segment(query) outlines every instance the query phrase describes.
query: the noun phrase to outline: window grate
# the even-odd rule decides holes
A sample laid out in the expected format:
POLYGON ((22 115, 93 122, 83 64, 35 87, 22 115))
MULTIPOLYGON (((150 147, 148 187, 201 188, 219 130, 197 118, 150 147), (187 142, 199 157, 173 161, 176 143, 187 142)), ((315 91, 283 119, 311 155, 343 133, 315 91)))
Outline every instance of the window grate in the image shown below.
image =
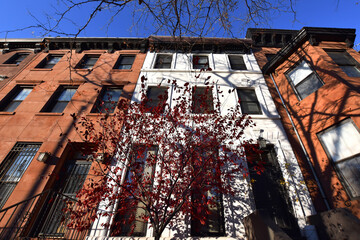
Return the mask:
POLYGON ((39 149, 41 144, 39 143, 17 143, 9 153, 6 157, 3 162, 0 166, 0 208, 2 208, 18 183, 26 170, 30 164, 35 155, 39 149))

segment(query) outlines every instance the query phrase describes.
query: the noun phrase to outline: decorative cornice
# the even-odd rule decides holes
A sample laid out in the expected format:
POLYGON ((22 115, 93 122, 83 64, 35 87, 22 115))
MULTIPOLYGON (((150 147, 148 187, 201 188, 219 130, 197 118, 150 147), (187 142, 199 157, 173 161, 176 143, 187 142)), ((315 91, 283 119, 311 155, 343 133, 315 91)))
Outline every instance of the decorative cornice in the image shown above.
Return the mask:
POLYGON ((262 70, 265 75, 272 71, 283 62, 307 40, 310 44, 315 46, 324 41, 341 42, 345 42, 349 47, 353 47, 354 42, 356 34, 355 33, 355 29, 333 28, 324 28, 304 27, 296 34, 290 42, 278 51, 278 52, 268 63, 263 66, 262 70))

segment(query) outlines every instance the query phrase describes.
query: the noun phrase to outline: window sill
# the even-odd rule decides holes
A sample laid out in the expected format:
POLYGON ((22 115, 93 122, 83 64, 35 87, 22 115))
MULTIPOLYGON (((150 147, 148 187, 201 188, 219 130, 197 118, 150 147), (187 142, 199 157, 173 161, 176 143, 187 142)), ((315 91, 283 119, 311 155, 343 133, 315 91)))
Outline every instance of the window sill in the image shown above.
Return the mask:
POLYGON ((40 113, 35 113, 35 116, 62 116, 65 114, 63 113, 59 113, 45 112, 38 112, 40 113))
POLYGON ((130 69, 111 69, 111 72, 131 72, 134 70, 130 69))
POLYGON ((116 114, 114 113, 108 113, 110 114, 102 113, 89 113, 85 115, 88 117, 96 117, 108 115, 109 116, 113 116, 116 114))
POLYGON ((13 115, 17 112, 0 112, 0 115, 13 115))
POLYGON ((34 69, 30 69, 30 71, 51 71, 54 69, 52 68, 32 68, 34 69))
POLYGON ((0 64, 0 67, 17 67, 20 65, 16 64, 0 64))

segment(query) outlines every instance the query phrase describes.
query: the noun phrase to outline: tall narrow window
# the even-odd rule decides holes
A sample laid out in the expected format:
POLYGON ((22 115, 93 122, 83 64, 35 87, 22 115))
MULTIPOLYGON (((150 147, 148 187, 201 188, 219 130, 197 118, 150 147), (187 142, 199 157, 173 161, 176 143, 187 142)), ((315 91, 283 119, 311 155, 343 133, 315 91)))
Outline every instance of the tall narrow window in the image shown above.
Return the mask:
POLYGON ((344 186, 349 194, 353 197, 360 197, 360 150, 359 146, 360 140, 360 133, 355 124, 351 119, 347 119, 334 126, 319 133, 318 135, 329 157, 335 165, 337 171, 342 178, 344 186))
POLYGON ((296 67, 286 74, 299 98, 299 99, 303 99, 320 88, 323 84, 322 82, 315 73, 310 67, 308 63, 306 61, 302 61, 301 63, 296 66, 296 67))
POLYGON ((38 223, 40 227, 36 235, 43 237, 48 237, 52 238, 57 237, 63 238, 68 230, 67 226, 70 222, 69 216, 64 216, 63 210, 66 206, 65 201, 75 202, 77 198, 76 197, 77 192, 81 189, 87 177, 91 165, 91 161, 87 161, 87 156, 78 152, 64 164, 65 166, 60 173, 60 177, 61 181, 57 181, 54 187, 55 189, 54 194, 49 196, 48 204, 45 205, 42 210, 41 218, 38 223))
POLYGON ((245 147, 246 157, 249 169, 249 174, 251 179, 252 191, 254 197, 256 209, 261 209, 267 212, 269 216, 276 224, 279 227, 287 233, 292 239, 300 235, 299 229, 296 220, 294 216, 294 212, 287 189, 284 184, 281 184, 284 178, 279 164, 274 146, 270 144, 261 147, 261 151, 256 151, 250 146, 245 147), (266 169, 259 174, 259 167, 266 169))
POLYGON ((194 55, 193 58, 193 69, 208 69, 209 67, 209 61, 208 56, 196 55, 194 55))
POLYGON ((237 91, 238 97, 240 101, 241 110, 243 114, 262 114, 261 108, 259 103, 254 89, 244 89, 239 88, 237 91))
POLYGON ((77 87, 60 87, 54 94, 50 99, 49 101, 44 107, 41 112, 47 112, 62 113, 68 104, 71 100, 76 91, 77 87))
POLYGON ((28 53, 17 53, 15 54, 9 59, 5 62, 3 63, 6 64, 14 64, 18 65, 30 54, 28 53))
POLYGON ((97 100, 91 112, 98 113, 113 113, 117 105, 117 104, 122 92, 122 88, 120 87, 105 87, 101 93, 99 98, 97 100))
POLYGON ((159 69, 169 69, 171 68, 172 58, 172 54, 157 54, 156 59, 155 65, 154 68, 159 69))
POLYGON ((22 86, 17 86, 1 101, 0 106, 0 110, 6 112, 13 112, 30 93, 31 92, 33 88, 32 87, 22 86))
MULTIPOLYGON (((139 202, 132 197, 130 197, 125 200, 128 205, 135 207, 125 209, 126 212, 119 213, 115 216, 114 223, 112 227, 112 236, 129 236, 132 231, 131 236, 145 236, 147 228, 147 222, 142 219, 142 216, 146 215, 145 207, 143 203, 139 202), (130 222, 131 216, 135 217, 135 220, 130 222)), ((149 179, 153 179, 155 167, 149 163, 149 158, 156 159, 158 148, 155 146, 151 147, 141 146, 137 146, 133 151, 132 163, 127 171, 125 184, 132 184, 134 176, 138 179, 136 183, 143 182, 145 178, 149 179)), ((152 184, 142 187, 152 187, 152 184)), ((140 193, 134 193, 137 195, 140 193)), ((131 188, 134 190, 134 187, 131 188)))
POLYGON ((16 144, 9 153, 1 164, 0 167, 0 209, 2 208, 18 183, 31 162, 40 147, 41 143, 16 143, 16 144))
POLYGON ((145 105, 148 110, 148 112, 152 112, 153 113, 159 111, 157 112, 162 113, 164 111, 165 105, 166 102, 168 97, 167 88, 163 87, 148 87, 147 92, 147 100, 146 105, 145 105))
POLYGON ((92 69, 95 64, 97 61, 99 57, 99 55, 85 55, 80 61, 76 68, 83 69, 92 69))
POLYGON ((327 53, 340 68, 350 77, 360 77, 360 74, 359 63, 350 56, 346 51, 326 50, 327 53))
POLYGON ((134 61, 135 59, 135 55, 121 55, 118 60, 114 67, 114 69, 131 69, 134 61))
POLYGON ((192 112, 198 114, 209 113, 213 113, 214 109, 213 101, 212 88, 213 87, 199 87, 197 86, 193 88, 192 105, 192 112))
POLYGON ((46 56, 46 58, 41 61, 40 64, 38 64, 36 68, 40 68, 51 69, 58 63, 63 56, 64 55, 54 55, 50 54, 46 56))
POLYGON ((196 216, 192 215, 191 222, 191 235, 194 236, 204 237, 217 236, 223 236, 225 233, 224 227, 223 204, 222 194, 218 190, 218 186, 220 184, 220 176, 216 172, 218 152, 217 150, 213 150, 206 147, 199 147, 192 157, 194 175, 199 171, 206 175, 201 183, 194 189, 192 189, 191 201, 192 201, 193 212, 196 216), (207 212, 206 218, 202 222, 199 218, 203 217, 203 211, 207 212), (202 208, 206 208, 199 214, 197 210, 202 208), (211 204, 208 204, 210 200, 211 204), (197 169, 201 168, 201 170, 197 169))
POLYGON ((236 70, 247 70, 247 68, 242 55, 229 55, 228 58, 229 56, 230 66, 231 64, 231 69, 236 70))

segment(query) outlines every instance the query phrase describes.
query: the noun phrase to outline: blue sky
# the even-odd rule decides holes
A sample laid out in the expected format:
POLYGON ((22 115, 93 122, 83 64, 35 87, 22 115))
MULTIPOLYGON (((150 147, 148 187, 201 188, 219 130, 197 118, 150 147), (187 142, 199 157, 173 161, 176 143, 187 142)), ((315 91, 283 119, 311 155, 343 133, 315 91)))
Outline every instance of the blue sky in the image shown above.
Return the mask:
MULTIPOLYGON (((293 15, 288 13, 274 14, 270 20, 269 24, 257 27, 288 29, 299 29, 304 26, 321 27, 355 28, 358 35, 355 41, 355 49, 360 50, 360 4, 360 0, 293 0, 295 3, 295 9, 297 13, 297 21, 293 23, 293 15)), ((51 2, 56 6, 56 0, 19 0, 13 1, 1 0, 2 13, 0 15, 0 38, 23 38, 42 37, 43 32, 38 29, 27 29, 20 31, 10 32, 6 34, 4 31, 18 29, 37 24, 35 18, 29 15, 30 11, 40 22, 46 22, 45 14, 53 12, 51 2)), ((108 30, 105 26, 109 17, 109 12, 103 12, 97 17, 96 21, 87 28, 80 36, 87 37, 146 37, 153 33, 151 27, 140 29, 130 29, 132 24, 131 9, 118 16, 108 30)), ((87 17, 87 13, 86 9, 80 9, 70 17, 76 23, 87 17)), ((242 38, 245 37, 245 31, 234 31, 236 37, 242 38)), ((67 31, 70 29, 70 24, 62 26, 62 30, 67 31)), ((51 34, 51 36, 57 36, 57 34, 51 34)), ((249 27, 255 27, 250 24, 249 27)))

